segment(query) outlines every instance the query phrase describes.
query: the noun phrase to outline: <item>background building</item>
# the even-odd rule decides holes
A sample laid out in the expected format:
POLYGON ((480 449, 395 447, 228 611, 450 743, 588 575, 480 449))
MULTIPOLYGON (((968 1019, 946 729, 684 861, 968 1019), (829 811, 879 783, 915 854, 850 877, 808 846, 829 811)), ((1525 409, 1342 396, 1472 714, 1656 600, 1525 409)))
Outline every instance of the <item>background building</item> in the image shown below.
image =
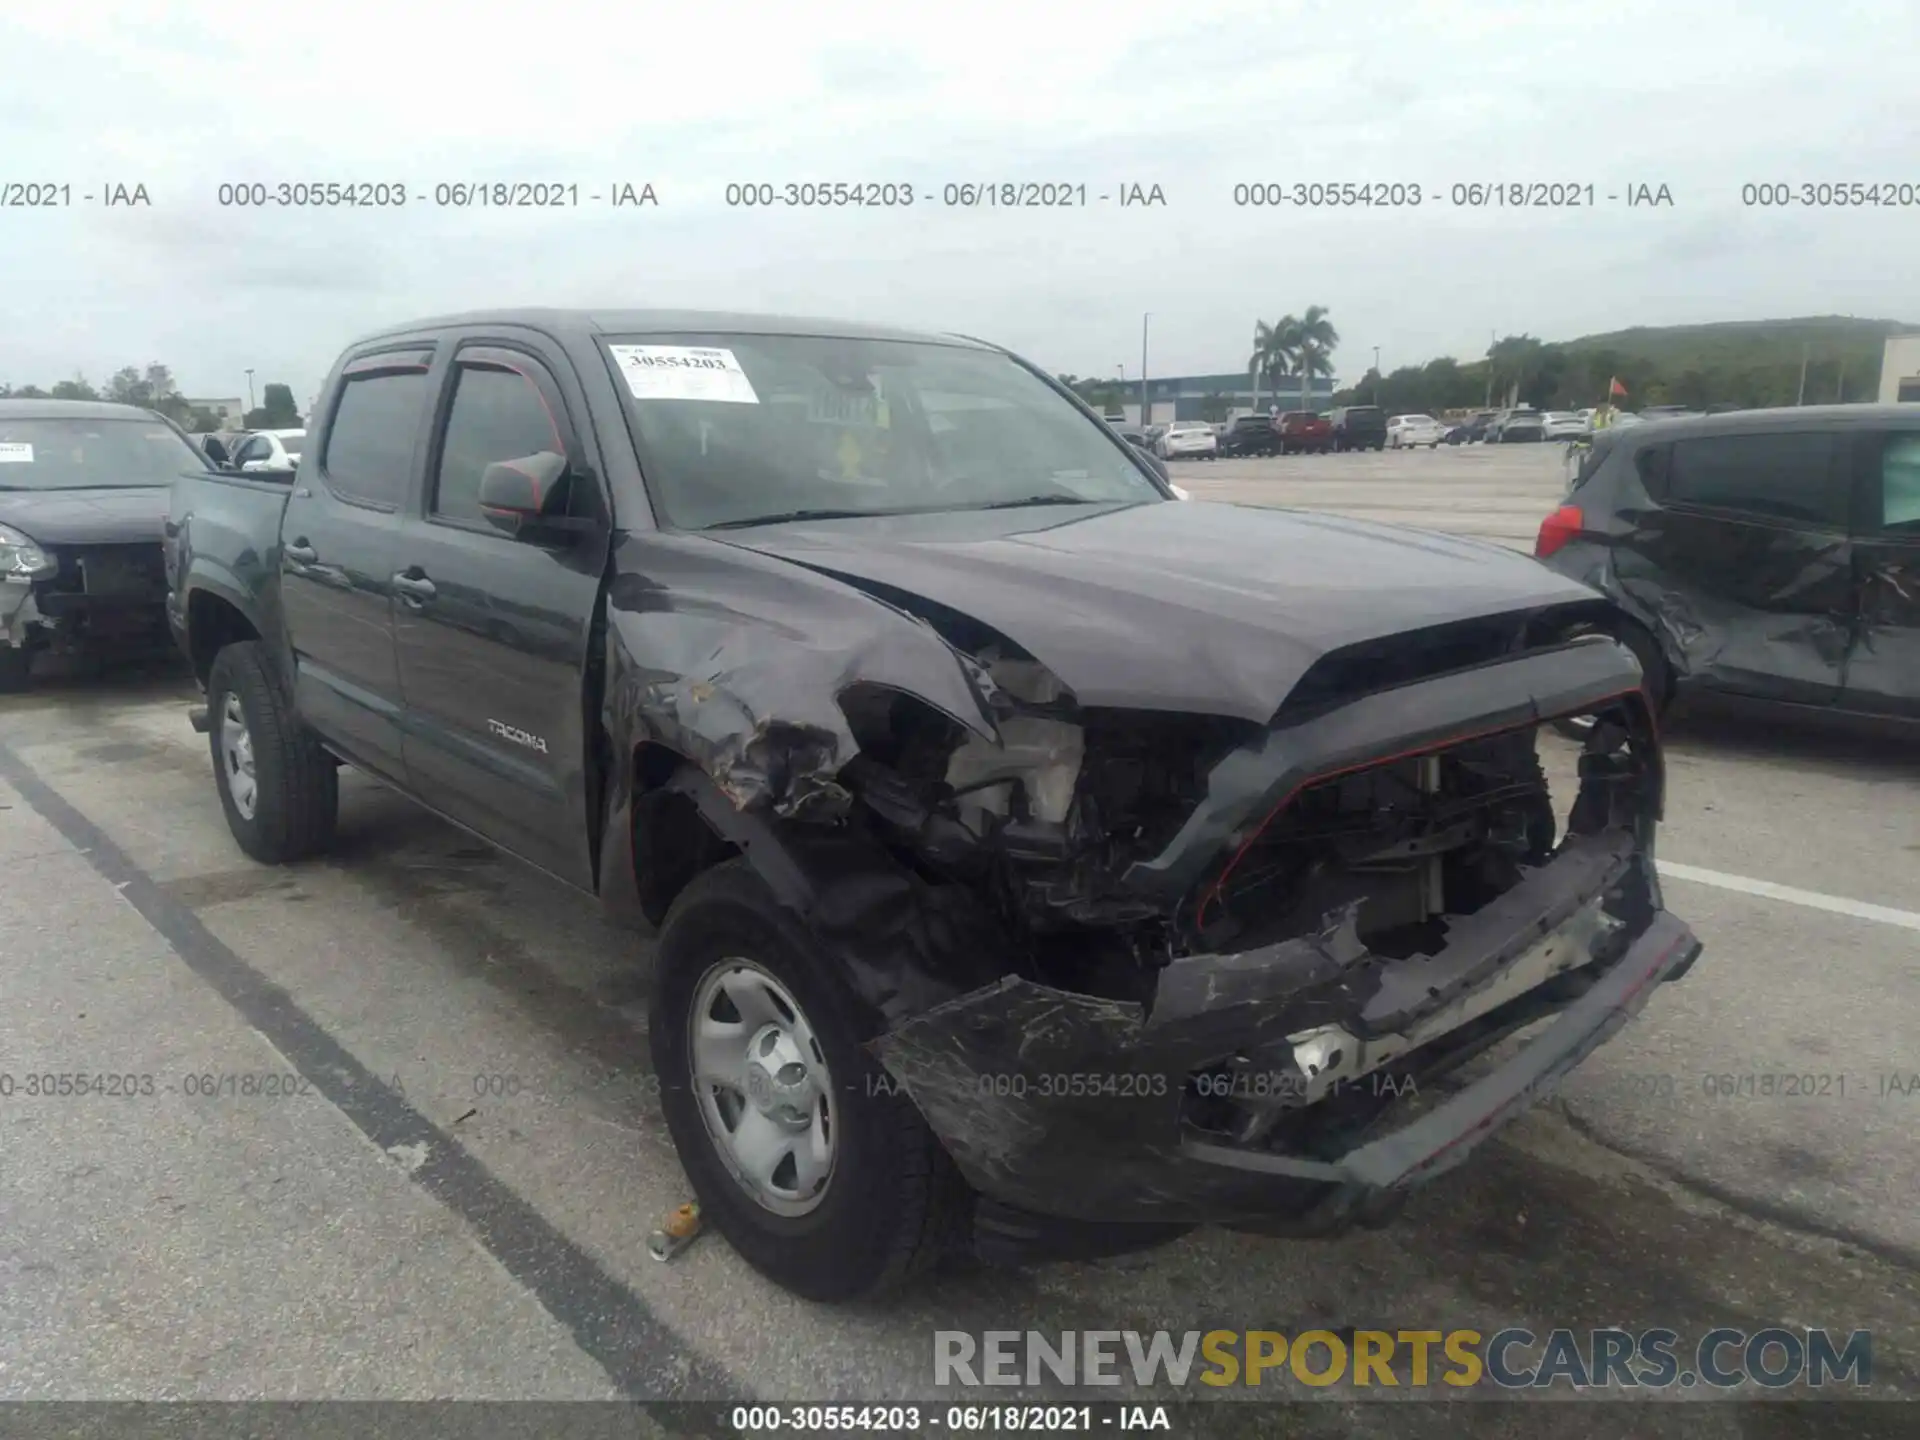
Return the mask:
POLYGON ((1920 332, 1891 336, 1886 341, 1881 369, 1879 402, 1884 404, 1920 402, 1920 332))
MULTIPOLYGON (((1147 387, 1150 412, 1144 423, 1164 424, 1177 420, 1223 421, 1256 408, 1251 374, 1243 373, 1148 378, 1147 387)), ((1301 377, 1262 377, 1258 407, 1262 412, 1275 405, 1282 411, 1329 408, 1334 387, 1333 380, 1323 377, 1314 380, 1309 399, 1302 403, 1303 383, 1301 377)), ((1121 406, 1128 424, 1141 425, 1140 385, 1138 380, 1115 386, 1124 397, 1121 406)))

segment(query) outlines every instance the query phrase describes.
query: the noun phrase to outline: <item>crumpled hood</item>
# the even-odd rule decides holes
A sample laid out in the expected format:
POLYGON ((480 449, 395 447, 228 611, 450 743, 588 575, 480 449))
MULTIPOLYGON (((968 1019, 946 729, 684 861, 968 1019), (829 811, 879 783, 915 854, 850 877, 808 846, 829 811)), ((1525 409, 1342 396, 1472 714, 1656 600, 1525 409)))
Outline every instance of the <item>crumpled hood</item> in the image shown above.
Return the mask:
POLYGON ((161 543, 170 494, 168 486, 152 486, 109 489, 0 491, 0 523, 23 533, 42 545, 103 544, 149 541, 161 543))
POLYGON ((1594 592, 1515 551, 1479 541, 1324 515, 1239 505, 1169 502, 1092 511, 1035 508, 785 524, 708 534, 708 538, 812 567, 899 604, 916 597, 987 623, 1045 664, 1087 705, 1230 715, 1265 723, 1318 657, 1349 644, 1458 620, 1596 598, 1594 592))

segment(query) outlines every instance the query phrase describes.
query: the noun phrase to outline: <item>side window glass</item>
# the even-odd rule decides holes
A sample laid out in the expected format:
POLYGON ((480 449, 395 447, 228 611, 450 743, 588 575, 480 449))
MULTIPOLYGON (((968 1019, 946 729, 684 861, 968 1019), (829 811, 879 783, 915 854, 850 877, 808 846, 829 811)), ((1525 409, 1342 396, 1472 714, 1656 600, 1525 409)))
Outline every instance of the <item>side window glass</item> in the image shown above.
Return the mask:
POLYGON ((322 466, 329 487, 345 496, 387 505, 397 505, 405 494, 419 421, 427 392, 427 376, 420 371, 379 373, 347 380, 339 399, 327 437, 322 466))
POLYGON ((481 476, 491 464, 547 452, 564 455, 564 445, 539 389, 524 375, 491 367, 467 366, 459 369, 431 504, 431 513, 454 520, 479 522, 483 519, 478 501, 481 476))
MULTIPOLYGON (((1643 486, 1651 497, 1660 500, 1667 498, 1668 490, 1667 481, 1671 448, 1666 446, 1655 446, 1641 450, 1635 457, 1635 464, 1643 486)), ((1607 452, 1603 445, 1595 444, 1596 453, 1602 456, 1607 452)))
POLYGON ((1881 526, 1883 530, 1920 535, 1920 433, 1890 435, 1881 455, 1881 526))
POLYGON ((1801 432, 1723 436, 1675 441, 1668 460, 1667 497, 1670 501, 1744 512, 1761 517, 1837 526, 1846 524, 1845 490, 1836 483, 1832 471, 1833 438, 1830 434, 1801 432))
POLYGON ((236 457, 236 463, 244 463, 261 460, 268 458, 265 442, 259 435, 248 438, 242 445, 236 457))

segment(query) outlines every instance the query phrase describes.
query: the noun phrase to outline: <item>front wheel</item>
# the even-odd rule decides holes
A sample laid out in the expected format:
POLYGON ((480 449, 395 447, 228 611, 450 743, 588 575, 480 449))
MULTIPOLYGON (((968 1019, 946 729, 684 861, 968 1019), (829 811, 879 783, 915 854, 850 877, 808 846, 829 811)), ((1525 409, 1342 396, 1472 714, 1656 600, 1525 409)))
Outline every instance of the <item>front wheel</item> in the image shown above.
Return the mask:
POLYGON ((333 837, 338 807, 338 775, 332 759, 299 720, 269 668, 263 646, 257 641, 226 646, 215 658, 208 678, 209 734, 216 784, 230 831, 245 854, 262 863, 279 864, 308 858, 325 850, 333 837))
POLYGON ((744 859, 726 862, 698 876, 676 900, 662 929, 650 1019, 650 1044, 667 1126, 703 1211, 742 1257, 772 1280, 808 1300, 845 1301, 883 1291, 932 1266, 962 1235, 972 1195, 914 1105, 863 1047, 880 1028, 744 859))

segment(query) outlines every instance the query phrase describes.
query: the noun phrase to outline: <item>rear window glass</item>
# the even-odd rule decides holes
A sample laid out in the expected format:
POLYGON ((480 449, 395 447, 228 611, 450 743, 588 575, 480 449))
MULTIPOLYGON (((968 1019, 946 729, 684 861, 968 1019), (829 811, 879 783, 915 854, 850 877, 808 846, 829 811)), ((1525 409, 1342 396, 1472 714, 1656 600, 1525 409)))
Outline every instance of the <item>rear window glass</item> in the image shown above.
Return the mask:
POLYGON ((1823 525, 1845 524, 1844 494, 1832 475, 1833 436, 1823 433, 1802 432, 1708 437, 1675 441, 1667 461, 1667 497, 1669 501, 1823 525))
POLYGON ((1383 412, 1375 408, 1369 407, 1355 407, 1345 411, 1345 418, 1348 423, 1361 422, 1372 422, 1380 420, 1383 412))
POLYGON ((427 377, 423 372, 383 373, 347 381, 340 397, 327 438, 324 466, 329 486, 341 494, 382 504, 397 504, 405 493, 421 414, 427 391, 427 377))

